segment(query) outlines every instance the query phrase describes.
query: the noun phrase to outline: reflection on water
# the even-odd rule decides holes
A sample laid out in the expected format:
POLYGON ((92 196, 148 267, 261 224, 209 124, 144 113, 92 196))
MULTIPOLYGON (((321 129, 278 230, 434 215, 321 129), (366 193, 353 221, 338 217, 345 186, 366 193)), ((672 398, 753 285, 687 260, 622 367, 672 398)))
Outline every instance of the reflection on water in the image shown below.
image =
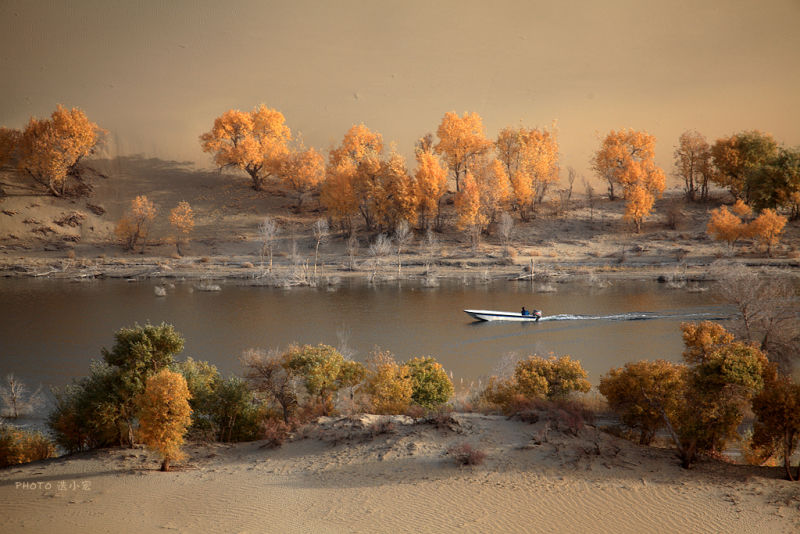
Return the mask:
POLYGON ((454 376, 456 384, 490 374, 506 354, 568 354, 581 361, 594 383, 609 369, 633 360, 661 358, 678 361, 682 351, 679 322, 722 317, 728 312, 709 299, 709 294, 667 289, 656 283, 619 283, 603 290, 580 285, 559 285, 555 293, 536 293, 528 284, 443 282, 437 289, 425 289, 411 282, 372 286, 355 282, 334 291, 305 288, 283 290, 227 284, 218 292, 195 292, 192 283, 178 283, 163 297, 155 296, 156 281, 133 283, 107 280, 77 283, 28 279, 24 280, 0 280, 0 376, 13 372, 31 385, 60 385, 87 374, 90 360, 100 358, 100 348, 112 345, 114 330, 137 323, 169 321, 187 338, 183 355, 211 361, 225 373, 241 373, 238 359, 245 348, 281 348, 292 342, 338 345, 344 337, 356 360, 364 360, 375 346, 392 351, 400 360, 423 355, 435 356, 454 376), (471 308, 516 311, 522 307, 542 309, 546 317, 539 323, 476 323, 461 310, 471 308))

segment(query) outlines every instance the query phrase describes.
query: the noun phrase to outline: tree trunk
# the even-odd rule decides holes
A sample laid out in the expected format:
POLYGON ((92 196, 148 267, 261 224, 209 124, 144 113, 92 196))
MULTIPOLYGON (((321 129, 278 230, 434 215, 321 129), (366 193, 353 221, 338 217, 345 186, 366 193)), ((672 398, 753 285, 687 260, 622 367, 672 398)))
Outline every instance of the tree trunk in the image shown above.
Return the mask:
POLYGON ((163 472, 167 472, 170 471, 170 463, 169 458, 165 458, 162 463, 160 470, 163 472))

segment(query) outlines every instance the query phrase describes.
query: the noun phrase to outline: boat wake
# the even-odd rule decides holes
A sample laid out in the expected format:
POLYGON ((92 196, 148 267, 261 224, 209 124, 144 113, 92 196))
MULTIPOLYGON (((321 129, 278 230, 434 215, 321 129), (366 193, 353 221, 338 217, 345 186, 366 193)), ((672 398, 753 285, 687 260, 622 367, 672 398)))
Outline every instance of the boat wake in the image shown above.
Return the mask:
POLYGON ((692 319, 719 320, 728 318, 714 313, 691 313, 637 312, 631 312, 627 313, 606 315, 585 315, 563 314, 544 316, 540 319, 540 322, 551 321, 576 321, 597 320, 620 321, 640 321, 662 319, 692 319))

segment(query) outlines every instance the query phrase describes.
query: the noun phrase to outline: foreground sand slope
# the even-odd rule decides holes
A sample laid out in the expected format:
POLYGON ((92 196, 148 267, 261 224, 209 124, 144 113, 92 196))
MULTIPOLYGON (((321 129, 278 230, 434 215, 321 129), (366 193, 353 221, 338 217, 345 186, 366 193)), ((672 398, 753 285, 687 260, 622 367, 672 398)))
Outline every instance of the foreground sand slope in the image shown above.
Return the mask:
POLYGON ((234 445, 189 446, 190 459, 176 472, 160 473, 157 458, 143 449, 117 449, 94 452, 0 471, 3 532, 306 532, 796 532, 800 525, 800 486, 781 480, 779 470, 706 462, 689 471, 680 468, 669 451, 642 448, 586 426, 575 435, 562 421, 543 419, 534 424, 492 416, 462 414, 436 424, 409 424, 410 420, 394 417, 390 423, 373 416, 324 420, 279 449, 265 449, 262 442, 234 445), (444 454, 447 448, 466 441, 489 455, 483 465, 459 468, 444 454))

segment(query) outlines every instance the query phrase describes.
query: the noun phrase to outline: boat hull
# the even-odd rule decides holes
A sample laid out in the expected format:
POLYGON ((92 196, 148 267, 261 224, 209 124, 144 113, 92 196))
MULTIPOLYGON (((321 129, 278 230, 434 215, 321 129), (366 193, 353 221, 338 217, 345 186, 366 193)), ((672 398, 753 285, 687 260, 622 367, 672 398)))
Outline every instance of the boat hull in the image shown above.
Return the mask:
POLYGON ((539 317, 532 315, 523 315, 518 312, 512 312, 488 310, 462 310, 475 319, 481 321, 506 321, 529 322, 536 322, 539 317))

